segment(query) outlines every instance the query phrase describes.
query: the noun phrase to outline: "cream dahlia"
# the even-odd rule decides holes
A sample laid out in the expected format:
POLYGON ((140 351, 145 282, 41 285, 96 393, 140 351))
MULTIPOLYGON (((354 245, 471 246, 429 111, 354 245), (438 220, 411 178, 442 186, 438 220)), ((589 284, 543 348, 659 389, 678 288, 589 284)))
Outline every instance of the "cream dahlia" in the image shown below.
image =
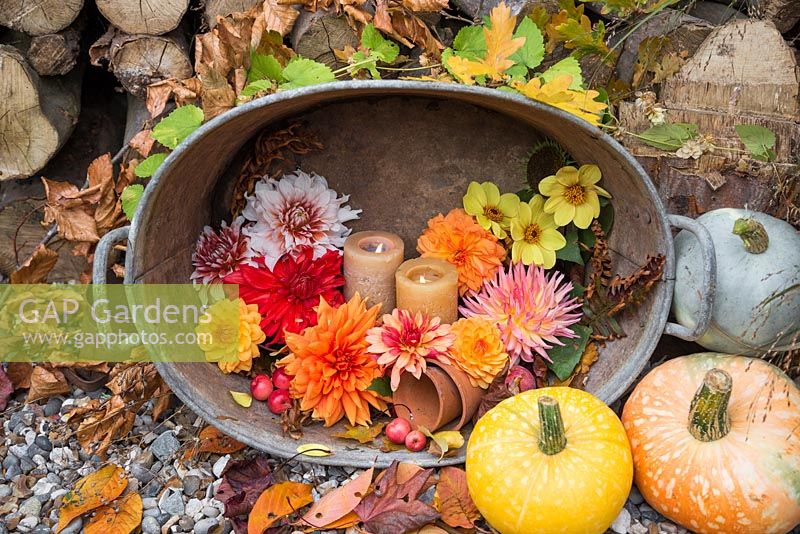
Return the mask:
POLYGON ((348 195, 340 196, 328 186, 326 179, 313 173, 309 175, 299 170, 292 174, 285 175, 279 180, 265 178, 257 183, 252 196, 248 196, 243 215, 251 224, 244 228, 243 233, 250 238, 250 246, 253 256, 263 256, 270 270, 281 256, 288 253, 295 255, 300 248, 306 246, 312 247, 315 258, 321 257, 326 251, 341 248, 350 230, 344 226, 345 222, 357 219, 361 210, 354 210, 344 204, 350 199, 348 195))
POLYGON ((455 337, 450 331, 449 325, 442 325, 439 317, 429 318, 427 314, 401 309, 394 309, 392 313, 383 315, 383 325, 369 330, 366 338, 369 345, 368 352, 379 355, 377 361, 385 370, 391 367, 391 379, 390 384, 392 391, 397 390, 402 372, 409 372, 418 379, 426 369, 426 359, 433 359, 445 362, 449 361, 448 351, 455 337))
POLYGON ((206 284, 216 283, 236 269, 239 265, 247 260, 248 254, 248 238, 242 234, 243 217, 237 217, 229 226, 223 221, 218 233, 207 225, 198 239, 195 251, 192 256, 192 263, 195 269, 190 278, 196 282, 206 284))
POLYGON ((580 302, 575 298, 568 297, 573 285, 569 282, 562 283, 564 276, 560 273, 547 276, 542 268, 535 266, 526 267, 521 262, 499 271, 494 280, 487 281, 479 292, 470 292, 464 299, 464 305, 459 309, 465 317, 481 317, 496 324, 514 365, 520 358, 529 362, 534 360, 535 353, 550 362, 546 350, 555 345, 564 345, 557 337, 573 338, 577 336, 569 327, 581 319, 580 302))

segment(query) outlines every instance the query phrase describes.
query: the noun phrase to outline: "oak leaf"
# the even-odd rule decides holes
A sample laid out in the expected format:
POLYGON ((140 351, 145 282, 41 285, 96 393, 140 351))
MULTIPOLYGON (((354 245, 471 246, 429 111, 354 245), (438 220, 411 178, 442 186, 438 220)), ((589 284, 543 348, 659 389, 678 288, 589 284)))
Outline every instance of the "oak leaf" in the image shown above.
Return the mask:
POLYGON ((267 488, 259 497, 255 503, 249 517, 248 524, 248 534, 261 534, 279 520, 305 506, 313 501, 311 485, 296 482, 286 481, 267 488))
POLYGON ((188 449, 182 458, 186 460, 202 453, 227 454, 233 453, 243 449, 247 446, 225 434, 212 425, 208 425, 200 431, 196 445, 188 449))
POLYGON ((333 437, 355 440, 362 444, 372 443, 381 433, 386 423, 377 423, 371 426, 364 426, 360 425, 354 426, 347 424, 346 430, 338 432, 332 434, 333 437))
POLYGON ((442 521, 451 527, 474 528, 476 520, 480 519, 481 515, 471 498, 468 490, 465 471, 455 467, 444 467, 440 471, 434 499, 434 505, 440 511, 442 521))
POLYGON ((56 533, 60 532, 64 528, 75 518, 88 512, 109 504, 120 495, 126 488, 128 481, 125 476, 124 469, 114 464, 109 464, 79 480, 73 490, 63 496, 56 533))
POLYGON ((30 379, 31 383, 27 398, 28 403, 29 402, 57 395, 69 393, 71 389, 63 373, 49 365, 38 365, 33 368, 30 379))
POLYGON ((332 530, 331 524, 338 522, 351 513, 367 494, 372 480, 374 469, 370 468, 349 483, 328 493, 318 500, 306 513, 303 517, 302 522, 321 530, 332 530))
POLYGON ((129 534, 140 526, 142 519, 143 508, 141 495, 135 493, 130 493, 98 509, 85 527, 84 534, 129 534))
POLYGON ((599 125, 602 114, 607 108, 607 104, 595 100, 600 94, 595 90, 576 90, 570 89, 573 79, 571 75, 565 74, 556 77, 551 81, 545 82, 540 78, 536 77, 525 83, 517 82, 512 85, 525 96, 561 109, 581 118, 594 125, 599 125))
POLYGON ((419 496, 434 472, 432 468, 419 471, 408 480, 403 483, 398 483, 397 472, 399 463, 394 461, 376 484, 374 491, 365 497, 355 510, 363 522, 366 530, 373 534, 393 534, 417 529, 439 518, 439 513, 432 507, 418 500, 419 496))
POLYGON ((44 245, 40 243, 36 248, 28 259, 15 271, 11 273, 10 280, 12 284, 36 284, 44 282, 49 273, 51 272, 58 260, 58 253, 48 248, 44 245))

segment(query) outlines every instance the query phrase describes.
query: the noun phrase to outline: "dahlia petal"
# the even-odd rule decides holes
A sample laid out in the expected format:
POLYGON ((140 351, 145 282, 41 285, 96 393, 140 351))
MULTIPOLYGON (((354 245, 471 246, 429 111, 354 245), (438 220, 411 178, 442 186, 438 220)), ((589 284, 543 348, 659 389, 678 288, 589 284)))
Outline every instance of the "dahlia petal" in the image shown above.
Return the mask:
MULTIPOLYGON (((586 203, 574 207, 574 217, 573 221, 576 227, 583 229, 588 228, 594 217, 594 210, 592 206, 586 203)), ((558 219, 559 212, 556 212, 556 222, 559 222, 558 219)))

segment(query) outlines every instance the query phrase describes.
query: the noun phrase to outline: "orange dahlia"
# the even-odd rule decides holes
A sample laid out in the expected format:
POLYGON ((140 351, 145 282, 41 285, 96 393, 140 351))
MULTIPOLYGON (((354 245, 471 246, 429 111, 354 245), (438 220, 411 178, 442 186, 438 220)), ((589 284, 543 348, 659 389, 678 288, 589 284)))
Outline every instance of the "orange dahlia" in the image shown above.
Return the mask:
POLYGON ((496 237, 484 229, 462 209, 453 209, 445 216, 440 214, 428 221, 428 227, 418 240, 417 249, 423 257, 436 257, 447 261, 457 266, 459 282, 459 291, 462 296, 469 290, 478 291, 485 280, 493 277, 501 265, 506 253, 496 237))
POLYGON ((371 354, 367 352, 367 331, 374 326, 380 305, 367 309, 365 301, 357 294, 346 303, 334 309, 321 297, 318 309, 318 321, 316 326, 307 327, 301 334, 286 333, 286 343, 291 353, 277 363, 292 377, 290 388, 291 397, 301 400, 301 410, 312 411, 312 417, 324 420, 326 426, 332 426, 345 415, 351 425, 371 423, 370 405, 379 410, 386 410, 386 404, 377 392, 367 390, 374 380, 382 375, 380 367, 371 354))
POLYGON ((498 373, 503 369, 509 358, 497 326, 488 320, 479 317, 461 318, 451 326, 451 333, 455 335, 455 340, 451 350, 451 356, 453 363, 467 374, 472 385, 486 389, 498 373))

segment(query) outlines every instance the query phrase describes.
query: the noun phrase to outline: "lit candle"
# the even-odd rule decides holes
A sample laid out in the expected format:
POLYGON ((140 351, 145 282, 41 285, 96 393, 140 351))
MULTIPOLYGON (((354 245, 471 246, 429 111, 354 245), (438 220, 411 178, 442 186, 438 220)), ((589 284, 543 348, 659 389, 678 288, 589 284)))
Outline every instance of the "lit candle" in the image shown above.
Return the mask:
POLYGON ((345 280, 344 292, 345 298, 349 299, 357 292, 363 297, 368 298, 368 305, 382 304, 381 314, 391 313, 395 306, 395 272, 403 260, 404 246, 401 238, 393 233, 374 231, 364 231, 349 236, 344 245, 343 269, 345 280))
POLYGON ((415 312, 420 311, 426 312, 430 317, 440 317, 442 323, 453 323, 457 318, 458 292, 458 276, 456 267, 448 262, 434 258, 416 258, 405 262, 398 268, 395 276, 397 291, 397 307, 415 312))

